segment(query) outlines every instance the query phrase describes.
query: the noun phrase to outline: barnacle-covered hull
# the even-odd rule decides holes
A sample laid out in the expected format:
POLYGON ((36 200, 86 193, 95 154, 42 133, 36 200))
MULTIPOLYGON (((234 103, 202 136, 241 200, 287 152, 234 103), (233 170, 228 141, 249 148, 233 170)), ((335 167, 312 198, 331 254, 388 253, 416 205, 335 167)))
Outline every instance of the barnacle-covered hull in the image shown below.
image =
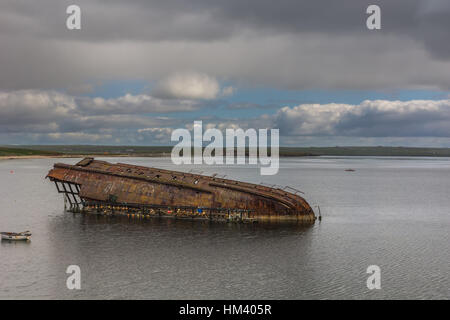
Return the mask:
POLYGON ((50 180, 54 181, 59 192, 65 194, 72 210, 83 210, 119 214, 156 215, 210 219, 236 219, 240 221, 291 221, 314 222, 315 218, 314 212, 308 203, 299 195, 279 188, 275 188, 210 176, 124 164, 120 163, 114 164, 89 158, 85 158, 75 165, 56 163, 47 176, 50 180))

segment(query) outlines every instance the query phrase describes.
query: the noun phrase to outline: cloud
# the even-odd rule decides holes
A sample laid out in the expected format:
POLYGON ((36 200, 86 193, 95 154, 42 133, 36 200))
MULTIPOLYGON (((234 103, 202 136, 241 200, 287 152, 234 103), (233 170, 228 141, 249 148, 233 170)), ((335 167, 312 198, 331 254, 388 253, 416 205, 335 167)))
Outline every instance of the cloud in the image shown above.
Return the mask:
POLYGON ((417 100, 407 101, 367 100, 358 105, 342 104, 304 104, 293 107, 282 107, 273 118, 273 126, 280 129, 280 134, 288 136, 320 136, 325 137, 329 136, 368 137, 433 137, 450 138, 450 100, 417 100))
POLYGON ((218 82, 216 79, 205 74, 190 72, 188 73, 177 73, 170 76, 160 82, 152 93, 157 97, 168 99, 216 99, 220 92, 220 87, 218 82))
POLYGON ((279 105, 277 104, 260 104, 249 102, 234 102, 236 103, 231 103, 228 105, 227 106, 228 109, 233 110, 252 109, 270 109, 279 108, 279 105))
POLYGON ((10 92, 0 92, 0 118, 1 130, 5 130, 5 128, 13 127, 18 123, 35 125, 51 123, 53 121, 68 118, 77 110, 77 106, 73 97, 54 91, 22 90, 10 92))
POLYGON ((170 139, 173 128, 167 128, 169 127, 163 128, 153 127, 151 128, 147 128, 139 129, 138 132, 137 140, 141 142, 146 141, 159 142, 157 143, 169 145, 170 143, 170 139))
MULTIPOLYGON (((0 3, 0 88, 9 90, 30 89, 63 89, 78 93, 91 89, 83 83, 113 79, 145 79, 156 82, 167 74, 175 74, 180 70, 199 70, 212 78, 225 79, 253 86, 257 85, 299 90, 307 88, 336 89, 406 89, 428 88, 449 90, 450 76, 450 13, 448 0, 378 0, 382 13, 382 30, 370 31, 365 27, 366 10, 371 1, 358 0, 327 1, 257 0, 253 2, 212 0, 189 1, 179 0, 155 1, 136 0, 131 2, 96 0, 81 0, 76 3, 82 8, 82 30, 70 32, 65 28, 64 21, 67 3, 44 0, 24 5, 19 1, 5 0, 0 3)), ((208 97, 220 94, 220 89, 189 90, 183 85, 167 86, 162 92, 174 97, 208 97)))
MULTIPOLYGON (((166 113, 174 111, 190 111, 204 106, 191 100, 172 100, 168 101, 145 95, 127 95, 113 99, 76 97, 55 91, 29 90, 16 91, 0 92, 0 135, 3 139, 2 143, 13 143, 22 136, 23 141, 33 141, 52 142, 57 141, 74 143, 93 142, 116 143, 117 139, 130 142, 136 142, 139 136, 152 136, 156 139, 161 139, 161 126, 168 128, 182 126, 182 120, 157 115, 159 113, 166 113), (148 116, 152 113, 156 115, 148 116)), ((170 142, 168 137, 166 143, 170 142)))
POLYGON ((136 95, 127 94, 121 97, 110 99, 105 99, 101 97, 90 98, 82 97, 76 99, 81 110, 92 113, 99 114, 124 114, 147 113, 162 113, 186 111, 194 111, 205 106, 197 101, 185 99, 181 100, 177 99, 173 99, 167 100, 144 94, 136 95))
MULTIPOLYGON (((78 97, 55 91, 36 90, 0 91, 0 144, 23 143, 43 144, 41 143, 61 143, 82 144, 87 143, 108 144, 169 145, 172 130, 176 128, 187 128, 191 129, 194 119, 173 118, 159 113, 167 113, 171 111, 189 111, 207 106, 196 100, 162 99, 147 95, 135 95, 127 94, 118 98, 108 99, 97 97, 78 97)), ((237 118, 229 119, 205 117, 205 128, 216 127, 222 130, 228 128, 247 127, 269 125, 270 118, 241 119, 237 118)), ((212 103, 208 100, 208 106, 212 103)))
MULTIPOLYGON (((113 99, 76 97, 56 91, 28 90, 0 92, 0 144, 21 143, 73 143, 77 144, 90 143, 107 144, 166 145, 170 144, 170 132, 176 128, 187 128, 191 131, 194 119, 188 118, 174 118, 158 112, 168 113, 166 107, 172 111, 190 110, 207 106, 192 100, 162 99, 149 95, 126 95, 113 99)), ((194 120, 203 120, 203 128, 217 128, 223 131, 228 128, 280 128, 282 145, 401 145, 450 146, 450 99, 442 100, 417 100, 405 101, 367 100, 357 104, 303 104, 292 107, 282 107, 273 114, 267 114, 250 118, 238 117, 231 118, 205 115, 194 120)))
POLYGON ((16 91, 0 91, 0 123, 5 125, 17 122, 24 123, 46 123, 50 120, 61 119, 69 119, 75 116, 116 115, 127 115, 147 113, 164 113, 190 111, 196 110, 205 107, 205 104, 194 100, 178 100, 176 99, 166 100, 143 94, 135 95, 127 94, 120 97, 109 99, 105 99, 101 97, 78 97, 55 91, 37 90, 18 90, 16 91))

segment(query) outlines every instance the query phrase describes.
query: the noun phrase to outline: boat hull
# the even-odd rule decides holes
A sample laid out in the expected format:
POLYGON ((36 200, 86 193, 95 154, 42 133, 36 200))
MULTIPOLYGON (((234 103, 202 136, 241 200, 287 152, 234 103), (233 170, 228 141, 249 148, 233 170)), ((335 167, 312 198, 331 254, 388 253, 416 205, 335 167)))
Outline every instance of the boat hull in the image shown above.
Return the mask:
POLYGON ((15 235, 3 235, 2 233, 1 238, 2 240, 19 241, 26 241, 31 239, 31 236, 15 235))
POLYGON ((57 163, 47 176, 51 181, 55 182, 58 192, 64 193, 72 209, 87 210, 93 210, 99 212, 122 214, 164 215, 212 218, 259 221, 293 221, 314 222, 315 218, 314 212, 306 200, 297 194, 281 189, 211 176, 124 164, 114 164, 87 158, 74 165, 57 163))

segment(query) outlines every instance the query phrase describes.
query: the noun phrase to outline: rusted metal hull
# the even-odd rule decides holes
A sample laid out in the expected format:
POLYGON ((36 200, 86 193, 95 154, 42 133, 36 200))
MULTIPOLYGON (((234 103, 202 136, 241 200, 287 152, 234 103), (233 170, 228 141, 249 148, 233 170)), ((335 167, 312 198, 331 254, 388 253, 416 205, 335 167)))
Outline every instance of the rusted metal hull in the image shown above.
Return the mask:
POLYGON ((279 188, 275 188, 215 177, 118 163, 114 164, 89 158, 85 158, 75 165, 57 163, 47 176, 50 180, 54 182, 59 192, 64 193, 70 204, 70 210, 84 210, 116 214, 151 215, 227 220, 250 221, 290 221, 315 222, 315 216, 311 206, 300 196, 279 188))

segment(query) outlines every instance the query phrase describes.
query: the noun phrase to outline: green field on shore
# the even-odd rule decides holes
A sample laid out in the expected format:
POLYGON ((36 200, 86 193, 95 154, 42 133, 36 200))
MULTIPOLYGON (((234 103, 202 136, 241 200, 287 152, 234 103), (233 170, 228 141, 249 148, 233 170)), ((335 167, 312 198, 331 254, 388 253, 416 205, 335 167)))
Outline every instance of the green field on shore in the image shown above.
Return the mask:
MULTIPOLYGON (((123 156, 127 155, 132 156, 169 156, 172 150, 172 146, 106 146, 84 145, 23 145, 19 146, 0 146, 0 156, 54 156, 87 155, 110 156, 123 156)), ((419 156, 442 157, 450 157, 450 148, 421 148, 399 147, 381 147, 280 147, 280 156, 285 157, 314 156, 419 156)))
POLYGON ((59 152, 53 151, 37 150, 28 148, 18 147, 13 147, 7 146, 9 147, 4 147, 0 146, 0 156, 58 156, 62 154, 59 152))

